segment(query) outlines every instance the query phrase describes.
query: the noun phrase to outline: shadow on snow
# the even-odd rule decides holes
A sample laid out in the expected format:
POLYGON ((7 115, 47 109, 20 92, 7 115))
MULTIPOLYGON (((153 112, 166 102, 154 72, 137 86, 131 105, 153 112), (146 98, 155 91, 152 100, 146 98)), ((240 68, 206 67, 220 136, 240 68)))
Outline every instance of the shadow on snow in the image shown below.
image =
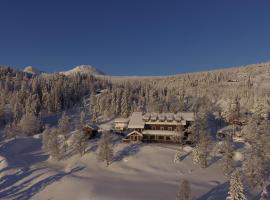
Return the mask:
POLYGON ((54 175, 52 175, 41 180, 37 182, 30 186, 31 182, 45 174, 45 172, 39 173, 39 174, 32 177, 15 186, 11 186, 29 176, 34 172, 40 170, 45 169, 43 168, 42 168, 31 170, 28 168, 23 169, 16 173, 12 175, 7 175, 0 179, 1 186, 0 189, 0 199, 3 198, 10 198, 18 200, 25 200, 29 199, 49 185, 57 181, 59 181, 64 177, 68 175, 70 175, 79 171, 83 170, 84 167, 76 167, 71 170, 72 171, 66 172, 60 172, 54 175))

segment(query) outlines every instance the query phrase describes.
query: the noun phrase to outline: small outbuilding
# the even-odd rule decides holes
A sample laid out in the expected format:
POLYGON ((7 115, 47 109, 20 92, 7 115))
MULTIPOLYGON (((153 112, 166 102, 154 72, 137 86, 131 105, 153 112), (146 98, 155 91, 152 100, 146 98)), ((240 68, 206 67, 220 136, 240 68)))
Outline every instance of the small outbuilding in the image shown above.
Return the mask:
POLYGON ((129 122, 129 119, 127 118, 116 118, 114 121, 114 130, 117 131, 122 131, 120 132, 127 130, 129 122))
POLYGON ((129 133, 127 135, 123 140, 125 142, 133 142, 138 143, 136 142, 141 142, 143 138, 143 134, 135 130, 134 130, 129 133))

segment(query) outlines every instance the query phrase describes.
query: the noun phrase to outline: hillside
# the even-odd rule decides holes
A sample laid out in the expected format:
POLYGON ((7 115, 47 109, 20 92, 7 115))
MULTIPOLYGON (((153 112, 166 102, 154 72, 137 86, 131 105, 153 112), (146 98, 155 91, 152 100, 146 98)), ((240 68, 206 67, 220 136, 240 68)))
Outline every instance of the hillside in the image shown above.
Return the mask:
POLYGON ((185 179, 189 181, 192 196, 199 200, 225 200, 229 189, 230 170, 241 169, 246 196, 250 199, 258 199, 262 189, 261 185, 265 184, 269 190, 268 174, 270 159, 269 117, 270 105, 269 77, 270 62, 242 67, 170 76, 148 77, 118 77, 99 74, 98 70, 88 66, 78 66, 66 74, 58 73, 30 76, 26 73, 7 67, 0 67, 0 199, 75 199, 82 200, 91 198, 102 200, 121 199, 125 200, 146 199, 175 199, 181 183, 185 179), (190 143, 181 144, 147 143, 125 143, 121 141, 129 132, 118 132, 112 129, 114 118, 123 117, 128 118, 134 111, 160 113, 195 112, 196 117, 189 127, 191 138, 190 143), (109 166, 100 161, 102 138, 105 133, 109 135, 110 159, 109 166), (87 139, 82 130, 88 124, 98 126, 98 133, 94 139, 87 139), (225 135, 226 140, 219 137, 220 130, 230 130, 225 135), (77 149, 85 148, 83 153, 77 149))

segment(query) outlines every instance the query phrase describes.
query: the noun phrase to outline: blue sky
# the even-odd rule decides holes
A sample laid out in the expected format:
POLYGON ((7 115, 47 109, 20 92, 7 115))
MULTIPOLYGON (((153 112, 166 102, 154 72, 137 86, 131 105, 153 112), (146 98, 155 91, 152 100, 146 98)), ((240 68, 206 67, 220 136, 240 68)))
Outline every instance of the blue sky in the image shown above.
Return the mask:
POLYGON ((27 65, 31 65, 46 71, 57 71, 66 70, 80 64, 90 64, 109 74, 118 75, 159 75, 198 71, 261 62, 270 60, 270 1, 266 0, 154 0, 77 0, 70 1, 65 0, 0 0, 0 63, 22 68, 27 65))

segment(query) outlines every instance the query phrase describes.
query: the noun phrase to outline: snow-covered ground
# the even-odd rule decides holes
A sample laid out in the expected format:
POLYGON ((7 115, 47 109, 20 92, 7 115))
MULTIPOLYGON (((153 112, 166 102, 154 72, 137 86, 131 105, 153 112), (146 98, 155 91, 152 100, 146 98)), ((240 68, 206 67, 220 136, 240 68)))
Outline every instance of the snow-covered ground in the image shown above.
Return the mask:
POLYGON ((206 169, 201 169, 193 164, 191 158, 190 154, 183 152, 184 157, 180 163, 174 162, 175 153, 180 149, 174 145, 156 144, 128 144, 117 142, 115 145, 115 155, 113 163, 108 167, 97 161, 96 157, 97 141, 90 141, 89 146, 88 153, 81 157, 77 155, 60 162, 48 160, 48 156, 41 151, 41 141, 40 137, 34 137, 32 138, 18 138, 17 141, 13 140, 9 140, 1 143, 0 150, 1 160, 0 167, 0 199, 86 199, 95 199, 99 200, 112 199, 149 199, 174 199, 181 180, 186 179, 191 182, 192 193, 196 199, 209 199, 211 195, 215 199, 224 198, 227 192, 227 186, 226 179, 223 175, 220 168, 220 160, 215 161, 206 169))
MULTIPOLYGON (((167 144, 133 144, 121 143, 119 136, 113 136, 114 146, 114 160, 110 166, 106 168, 105 164, 97 161, 97 147, 98 139, 90 140, 86 154, 82 157, 75 155, 59 162, 51 160, 42 150, 41 134, 33 137, 21 137, 16 140, 5 140, 0 142, 0 199, 31 199, 46 200, 51 199, 64 200, 71 199, 84 200, 88 199, 95 200, 136 200, 140 199, 154 200, 175 199, 180 182, 185 179, 191 183, 192 196, 196 199, 202 200, 215 199, 220 200, 225 199, 228 191, 228 185, 227 178, 223 175, 221 165, 222 161, 217 157, 209 161, 209 165, 206 169, 202 169, 198 166, 193 164, 191 153, 192 147, 185 147, 182 151, 179 146, 167 144), (179 162, 178 160, 179 155, 181 157, 179 162)), ((109 123, 105 123, 102 127, 106 129, 110 127, 109 123)), ((238 152, 237 157, 241 156, 238 152)))

